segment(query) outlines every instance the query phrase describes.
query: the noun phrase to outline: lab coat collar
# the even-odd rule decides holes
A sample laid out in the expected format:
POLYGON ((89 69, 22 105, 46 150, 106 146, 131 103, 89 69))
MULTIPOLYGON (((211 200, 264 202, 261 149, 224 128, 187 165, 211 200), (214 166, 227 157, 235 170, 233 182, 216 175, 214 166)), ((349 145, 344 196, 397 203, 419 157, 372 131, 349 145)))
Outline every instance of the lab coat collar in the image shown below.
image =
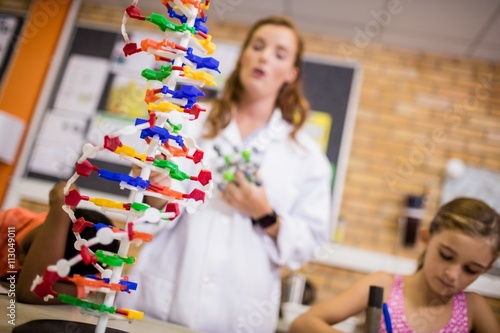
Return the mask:
POLYGON ((279 140, 286 139, 289 135, 292 129, 291 125, 284 120, 282 116, 282 112, 280 108, 276 107, 271 116, 270 120, 266 127, 269 131, 274 132, 273 137, 275 140, 279 140))
MULTIPOLYGON (((257 130, 249 136, 248 141, 252 141, 252 145, 256 141, 279 141, 287 138, 291 130, 291 126, 283 119, 281 110, 279 108, 275 108, 268 123, 263 127, 257 130)), ((227 140, 238 146, 244 143, 242 139, 235 119, 233 117, 229 124, 221 133, 225 140, 227 140)))

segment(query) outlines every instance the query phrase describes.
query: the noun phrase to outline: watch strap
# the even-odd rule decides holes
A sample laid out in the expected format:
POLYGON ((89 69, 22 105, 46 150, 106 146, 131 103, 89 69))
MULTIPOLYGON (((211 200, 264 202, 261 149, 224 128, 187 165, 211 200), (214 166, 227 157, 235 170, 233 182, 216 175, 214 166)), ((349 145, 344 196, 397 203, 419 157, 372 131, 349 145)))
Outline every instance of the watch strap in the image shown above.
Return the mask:
POLYGON ((265 215, 257 219, 251 219, 253 225, 258 225, 262 228, 264 229, 269 227, 277 222, 277 215, 275 211, 274 210, 269 214, 265 215))

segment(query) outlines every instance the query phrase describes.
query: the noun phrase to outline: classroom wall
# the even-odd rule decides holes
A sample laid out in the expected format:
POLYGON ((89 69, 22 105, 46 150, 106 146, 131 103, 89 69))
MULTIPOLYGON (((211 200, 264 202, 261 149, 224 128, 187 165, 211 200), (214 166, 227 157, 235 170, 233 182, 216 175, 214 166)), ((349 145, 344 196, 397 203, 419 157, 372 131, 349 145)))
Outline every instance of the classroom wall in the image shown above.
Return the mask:
MULTIPOLYGON (((363 80, 341 210, 346 222, 345 244, 357 246, 378 251, 414 257, 418 251, 403 251, 397 245, 397 222, 404 196, 408 194, 422 194, 426 185, 429 189, 426 210, 426 221, 430 220, 432 214, 438 208, 445 163, 455 156, 470 165, 500 171, 500 63, 495 63, 430 54, 369 44, 361 48, 348 41, 339 40, 332 37, 306 35, 306 52, 360 62, 363 68, 363 80)), ((118 29, 122 16, 122 11, 104 6, 84 6, 79 19, 84 22, 104 22, 118 29)), ((210 32, 216 40, 241 41, 249 27, 241 25, 218 22, 215 15, 209 19, 210 32)), ((146 25, 139 23, 143 30, 146 25)))
MULTIPOLYGON (((16 45, 4 76, 2 78, 0 94, 0 110, 14 116, 28 124, 33 117, 35 107, 56 47, 58 43, 60 33, 72 1, 66 1, 59 3, 49 0, 34 0, 30 2, 25 1, 0 3, 0 9, 6 9, 26 14, 25 19, 20 35, 15 37, 16 45)), ((1 205, 15 169, 16 158, 13 164, 0 163, 0 205, 1 205)), ((25 126, 24 133, 25 137, 29 126, 25 126)))
MULTIPOLYGON (((341 213, 346 221, 345 244, 383 252, 414 257, 418 251, 403 251, 397 245, 397 222, 405 194, 422 194, 425 185, 430 188, 426 209, 426 222, 438 206, 445 164, 450 158, 457 157, 470 165, 500 171, 500 63, 492 63, 379 46, 375 44, 360 48, 349 42, 330 37, 305 35, 307 53, 324 55, 361 63, 363 70, 363 80, 341 209, 341 213)), ((80 22, 97 23, 118 29, 121 23, 122 9, 101 5, 83 5, 79 16, 80 22)), ((210 32, 216 39, 240 42, 247 30, 247 26, 210 21, 210 32)), ((18 2, 2 1, 0 7, 13 5, 18 2)), ((149 26, 138 23, 138 28, 149 26)))
MULTIPOLYGON (((381 46, 369 42, 358 47, 351 41, 344 41, 328 36, 306 35, 307 52, 342 58, 348 61, 359 61, 364 69, 362 86, 341 210, 346 222, 344 244, 414 258, 420 253, 418 249, 401 249, 398 245, 398 221, 403 197, 408 194, 422 194, 425 185, 429 188, 425 221, 429 221, 432 214, 438 207, 445 164, 451 158, 456 157, 471 165, 500 172, 500 64, 476 60, 464 59, 381 46)), ((323 299, 341 290, 362 274, 316 264, 308 264, 303 270, 317 288, 317 299, 323 299)), ((101 23, 118 29, 122 16, 122 10, 101 5, 95 6, 83 5, 79 19, 84 22, 101 23)), ((215 40, 241 41, 248 27, 241 25, 216 22, 211 16, 209 25, 215 40)), ((500 321, 500 300, 490 300, 498 316, 500 321)))

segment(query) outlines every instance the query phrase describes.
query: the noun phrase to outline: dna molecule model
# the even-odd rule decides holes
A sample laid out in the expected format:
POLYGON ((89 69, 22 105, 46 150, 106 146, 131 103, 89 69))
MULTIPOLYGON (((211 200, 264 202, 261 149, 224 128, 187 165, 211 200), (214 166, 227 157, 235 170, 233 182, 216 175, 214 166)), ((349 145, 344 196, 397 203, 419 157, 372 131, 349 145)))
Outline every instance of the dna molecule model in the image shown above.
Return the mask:
POLYGON ((219 72, 219 62, 209 55, 214 54, 215 46, 205 24, 208 18, 205 12, 209 8, 210 0, 161 0, 167 12, 166 16, 154 12, 149 16, 143 16, 138 6, 138 0, 134 0, 124 13, 121 30, 125 43, 123 50, 126 57, 142 52, 152 56, 159 65, 159 70, 145 68, 141 74, 147 81, 149 86, 144 97, 146 116, 102 138, 102 143, 98 145, 87 143, 82 146, 82 154, 76 162, 74 175, 67 181, 64 191, 66 204, 62 207, 73 221, 72 230, 76 239, 73 246, 80 252, 74 258, 62 258, 55 264, 47 267, 43 276, 37 276, 32 285, 32 291, 45 300, 57 297, 64 303, 80 307, 87 313, 97 317, 96 333, 104 333, 111 317, 122 316, 129 320, 142 319, 144 313, 134 310, 113 307, 116 294, 122 292, 131 293, 140 286, 123 276, 124 265, 132 265, 137 259, 127 255, 131 244, 139 245, 152 240, 153 234, 139 231, 137 226, 153 223, 158 231, 179 215, 182 208, 192 214, 212 192, 212 174, 204 163, 204 153, 197 145, 194 139, 185 134, 185 128, 205 110, 197 104, 197 99, 205 94, 199 88, 216 85, 212 74, 219 72), (105 181, 116 182, 120 189, 131 191, 131 202, 119 202, 104 198, 87 196, 76 189, 70 189, 79 177, 89 177, 93 172, 105 181), (103 211, 122 214, 126 222, 123 229, 99 223, 94 223, 75 217, 72 207, 77 207, 84 201, 91 203, 103 211), (127 32, 127 23, 129 19, 149 22, 157 26, 164 36, 163 40, 144 39, 138 43, 131 41, 127 32), (98 168, 90 162, 100 154, 115 154, 140 170, 140 175, 128 174, 98 168), (87 293, 104 294, 103 303, 55 292, 52 287, 57 281, 70 281, 87 293), (71 267, 80 262, 94 266, 100 274, 83 276, 69 274, 71 267), (121 137, 137 135, 144 141, 144 152, 122 143, 121 137), (94 252, 89 247, 99 244, 109 244, 116 240, 120 243, 117 253, 98 250, 94 252), (160 210, 145 203, 144 199, 149 196, 167 201, 165 208, 160 210), (153 183, 151 173, 162 174, 169 178, 168 184, 153 183), (174 189, 172 185, 188 182, 194 189, 187 193, 174 189), (95 228, 96 236, 91 239, 83 239, 80 234, 85 228, 95 228))

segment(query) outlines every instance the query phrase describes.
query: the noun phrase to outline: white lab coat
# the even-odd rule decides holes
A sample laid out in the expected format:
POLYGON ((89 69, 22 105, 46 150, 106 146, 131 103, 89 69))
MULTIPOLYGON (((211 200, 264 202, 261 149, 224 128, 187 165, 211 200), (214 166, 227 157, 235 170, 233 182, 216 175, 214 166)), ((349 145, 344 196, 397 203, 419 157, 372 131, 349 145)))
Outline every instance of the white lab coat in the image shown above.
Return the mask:
MULTIPOLYGON (((216 190, 212 198, 195 214, 184 214, 170 227, 156 234, 152 242, 143 246, 136 265, 131 268, 130 280, 139 283, 138 290, 131 293, 118 296, 118 306, 144 311, 146 315, 206 332, 227 333, 266 333, 274 332, 277 324, 281 289, 280 264, 296 270, 313 256, 314 251, 320 247, 327 237, 328 223, 330 219, 330 185, 331 171, 328 161, 317 145, 302 132, 298 136, 300 146, 289 138, 291 127, 282 120, 280 111, 276 109, 265 132, 251 142, 265 148, 261 158, 260 174, 270 203, 280 218, 281 224, 276 242, 257 226, 253 226, 249 217, 238 212, 220 199, 220 193, 216 190)), ((214 143, 227 150, 232 145, 241 145, 242 141, 234 119, 216 139, 197 141, 204 151, 209 167, 220 165, 220 159, 213 148, 214 143)))

